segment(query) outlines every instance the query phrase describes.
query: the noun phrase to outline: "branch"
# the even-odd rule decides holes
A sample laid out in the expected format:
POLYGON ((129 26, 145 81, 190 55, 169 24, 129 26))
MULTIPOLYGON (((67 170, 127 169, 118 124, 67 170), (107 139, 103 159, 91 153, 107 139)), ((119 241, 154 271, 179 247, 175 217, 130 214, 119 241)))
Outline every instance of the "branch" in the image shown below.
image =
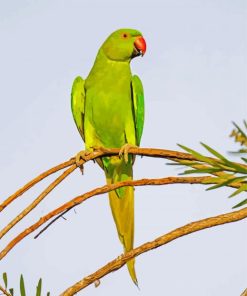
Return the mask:
MULTIPOLYGON (((137 181, 128 181, 134 184, 133 185, 137 186, 148 185, 166 185, 174 183, 176 184, 180 183, 200 184, 204 185, 217 184, 216 180, 212 181, 211 182, 212 178, 208 176, 203 176, 201 177, 187 177, 187 180, 186 178, 172 177, 164 178, 165 179, 170 179, 171 183, 151 184, 148 183, 148 180, 151 181, 157 180, 162 180, 164 179, 144 179, 137 181), (140 182, 138 181, 142 181, 142 183, 133 183, 136 182, 140 182), (176 182, 175 180, 174 182, 175 178, 177 179, 176 182), (186 183, 185 180, 183 179, 186 179, 186 183), (181 180, 181 182, 178 181, 181 180)), ((54 223, 60 218, 62 217, 74 207, 73 205, 65 210, 57 216, 51 221, 36 235, 33 237, 36 239, 54 223)), ((235 188, 240 188, 241 184, 237 182, 235 182, 224 186, 235 188)), ((122 182, 119 182, 115 185, 120 185, 122 188, 122 182)))
MULTIPOLYGON (((13 202, 13 201, 42 180, 52 174, 62 169, 72 165, 76 164, 74 157, 69 160, 58 165, 42 173, 29 182, 21 188, 17 190, 14 194, 10 195, 7 199, 0 204, 0 212, 6 208, 9 204, 13 202)), ((161 149, 141 148, 131 148, 129 152, 130 153, 143 156, 155 157, 168 158, 173 158, 191 160, 196 160, 193 156, 188 153, 179 152, 175 151, 161 149)), ((85 157, 85 160, 81 161, 80 165, 82 165, 86 162, 93 160, 99 157, 113 155, 118 155, 120 150, 120 149, 116 148, 110 149, 100 148, 99 150, 95 150, 85 157)))
POLYGON ((71 159, 52 168, 42 173, 38 176, 34 178, 34 179, 30 181, 25 185, 13 194, 8 197, 5 201, 0 204, 0 212, 6 207, 13 201, 24 193, 31 188, 36 184, 45 178, 54 173, 58 171, 74 164, 76 160, 72 159, 71 159))
POLYGON ((12 295, 5 289, 0 285, 0 291, 3 292, 3 295, 10 296, 12 295))
MULTIPOLYGON (((171 159, 193 160, 197 161, 198 159, 189 153, 180 152, 176 151, 162 149, 144 148, 130 148, 129 153, 141 156, 153 157, 171 159)), ((6 199, 0 206, 0 212, 6 207, 13 201, 20 196, 29 189, 42 180, 48 176, 62 169, 75 164, 75 156, 69 160, 58 165, 44 172, 29 182, 13 194, 6 199)), ((117 155, 119 154, 120 149, 116 148, 100 148, 99 150, 95 150, 85 157, 85 160, 82 160, 80 164, 81 165, 88 161, 96 159, 96 158, 104 156, 117 155)), ((247 168, 247 165, 239 164, 241 166, 247 168)), ((217 159, 211 158, 207 158, 213 160, 217 161, 217 159)))
POLYGON ((121 187, 128 186, 132 186, 155 185, 180 184, 199 184, 211 177, 166 177, 168 178, 152 179, 143 179, 139 180, 123 181, 115 184, 107 185, 97 188, 86 193, 78 196, 67 202, 62 205, 39 219, 36 223, 27 228, 13 239, 0 253, 0 260, 4 258, 11 249, 23 239, 42 225, 49 220, 54 217, 62 213, 62 216, 66 210, 67 211, 80 204, 91 197, 97 195, 103 194, 121 187))
POLYGON ((70 287, 60 294, 60 296, 68 296, 73 295, 108 274, 119 269, 126 264, 129 260, 153 249, 157 248, 174 240, 180 237, 199 231, 204 229, 238 221, 247 218, 247 207, 238 211, 220 215, 190 223, 182 227, 176 229, 150 242, 148 242, 120 256, 114 260, 110 262, 101 268, 97 271, 77 282, 77 283, 70 287))
POLYGON ((73 165, 65 171, 43 191, 34 201, 19 214, 5 227, 0 231, 0 239, 15 225, 21 220, 32 210, 52 191, 55 187, 65 179, 68 175, 74 171, 77 167, 76 165, 73 165))

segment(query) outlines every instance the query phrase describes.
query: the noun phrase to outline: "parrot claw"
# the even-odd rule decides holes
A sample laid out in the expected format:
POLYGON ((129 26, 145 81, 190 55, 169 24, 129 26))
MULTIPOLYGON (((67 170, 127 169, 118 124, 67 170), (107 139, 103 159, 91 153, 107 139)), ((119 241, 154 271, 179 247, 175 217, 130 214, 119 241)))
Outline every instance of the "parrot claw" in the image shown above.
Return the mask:
POLYGON ((75 158, 76 164, 80 169, 82 174, 83 174, 84 170, 83 164, 85 163, 86 159, 86 157, 91 153, 88 151, 83 150, 79 152, 78 152, 75 158))
POLYGON ((89 148, 93 148, 91 149, 96 152, 100 151, 104 151, 104 148, 101 146, 93 146, 89 148))
POLYGON ((128 157, 129 149, 132 148, 137 148, 137 146, 130 144, 126 143, 128 144, 123 145, 120 150, 119 153, 119 157, 125 156, 124 157, 125 163, 128 163, 128 157))

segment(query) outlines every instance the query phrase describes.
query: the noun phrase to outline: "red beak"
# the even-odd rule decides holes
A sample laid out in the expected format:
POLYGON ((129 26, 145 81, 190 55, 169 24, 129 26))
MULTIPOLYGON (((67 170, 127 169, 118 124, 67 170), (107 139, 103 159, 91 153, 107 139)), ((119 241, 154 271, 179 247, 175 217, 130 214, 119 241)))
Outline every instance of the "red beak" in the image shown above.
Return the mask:
POLYGON ((145 54, 146 50, 146 43, 145 39, 141 36, 137 36, 134 42, 134 44, 135 48, 140 52, 142 56, 145 54))

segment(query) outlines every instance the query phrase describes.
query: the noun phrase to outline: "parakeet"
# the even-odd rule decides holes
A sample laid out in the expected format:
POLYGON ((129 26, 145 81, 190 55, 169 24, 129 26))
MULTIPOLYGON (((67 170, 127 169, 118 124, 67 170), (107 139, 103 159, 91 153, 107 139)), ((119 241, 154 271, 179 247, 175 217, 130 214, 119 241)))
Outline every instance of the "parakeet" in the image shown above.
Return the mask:
MULTIPOLYGON (((72 87, 71 100, 71 107, 75 123, 81 136, 85 143, 86 151, 92 151, 95 147, 116 148, 121 148, 121 153, 124 152, 125 157, 116 156, 104 157, 96 160, 105 173, 107 184, 111 184, 122 181, 133 179, 133 169, 134 157, 127 152, 130 146, 139 146, 143 130, 144 120, 144 96, 143 87, 140 79, 136 75, 132 76, 130 66, 130 61, 137 56, 144 55, 146 51, 146 42, 142 35, 139 31, 132 29, 121 29, 112 33, 106 40, 100 48, 93 66, 87 78, 84 81, 80 76, 75 79, 72 87)), ((134 234, 134 189, 130 186, 126 186, 109 192, 109 200, 112 213, 116 226, 119 238, 124 248, 125 253, 133 248, 134 234)), ((137 284, 137 279, 135 269, 135 262, 133 258, 127 264, 130 275, 135 284, 137 284)))

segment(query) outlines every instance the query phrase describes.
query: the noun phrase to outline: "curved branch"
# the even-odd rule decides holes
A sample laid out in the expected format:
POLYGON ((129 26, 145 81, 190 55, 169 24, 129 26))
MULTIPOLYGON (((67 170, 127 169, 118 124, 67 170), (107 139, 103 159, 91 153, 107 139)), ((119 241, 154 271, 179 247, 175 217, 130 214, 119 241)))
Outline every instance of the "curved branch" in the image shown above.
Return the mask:
POLYGON ((110 262, 101 268, 97 271, 77 282, 77 283, 70 287, 60 294, 60 296, 68 296, 73 295, 108 274, 119 269, 127 263, 131 259, 151 250, 152 250, 170 242, 178 238, 201 230, 212 227, 238 221, 247 218, 247 208, 237 211, 208 218, 187 224, 153 240, 142 245, 120 256, 116 259, 110 262))
MULTIPOLYGON (((58 165, 42 173, 36 177, 14 193, 8 197, 5 201, 0 204, 0 212, 12 202, 36 184, 41 181, 45 178, 54 173, 62 169, 75 164, 75 156, 69 160, 58 165)), ((144 156, 167 158, 173 158, 191 160, 195 160, 195 158, 188 153, 185 153, 168 150, 161 149, 141 148, 131 148, 129 152, 135 154, 144 156)), ((89 154, 85 157, 85 161, 82 160, 81 165, 88 161, 93 160, 99 157, 104 156, 115 155, 119 154, 120 149, 115 148, 111 149, 100 148, 100 149, 89 154)))
POLYGON ((13 227, 21 220, 32 210, 52 191, 55 187, 65 179, 68 175, 74 171, 77 167, 76 165, 73 165, 65 171, 46 188, 34 201, 19 214, 5 227, 0 231, 0 239, 13 227))
MULTIPOLYGON (((11 195, 4 201, 0 205, 0 212, 13 201, 20 196, 29 189, 42 180, 48 176, 62 169, 75 164, 75 156, 69 160, 58 165, 44 172, 30 181, 28 183, 11 195)), ((197 159, 188 153, 180 152, 171 150, 150 148, 130 148, 128 153, 142 156, 153 157, 170 159, 174 159, 193 160, 197 161, 197 159)), ((94 151, 85 157, 85 160, 82 160, 80 165, 81 165, 88 161, 93 160, 99 157, 106 156, 114 155, 118 155, 120 150, 119 148, 101 148, 94 151)), ((247 168, 247 165, 237 163, 241 166, 247 168)), ((218 159, 210 158, 209 159, 217 160, 218 159)))
MULTIPOLYGON (((211 182, 211 177, 209 176, 204 176, 200 177, 186 177, 190 179, 190 182, 186 182, 184 183, 197 184, 204 184, 202 185, 217 184, 215 181, 215 180, 211 182)), ((62 217, 74 207, 70 207, 68 208, 58 215, 43 228, 39 233, 34 236, 35 240, 37 238, 45 231, 54 223, 60 218, 62 217)), ((143 180, 135 181, 129 181, 132 182, 136 182, 143 181, 145 182, 136 185, 134 186, 147 185, 158 185, 160 184, 148 184, 147 180, 161 180, 159 179, 141 179, 143 180)), ((241 184, 237 182, 233 182, 235 183, 228 184, 224 186, 235 188, 239 188, 241 185, 241 184)), ((115 183, 123 186, 120 182, 119 183, 115 183)), ((166 179, 171 178, 176 178, 174 177, 169 177, 166 179)), ((162 183, 161 185, 168 185, 162 183)), ((170 184, 174 183, 173 180, 170 184)), ((174 182, 177 184, 180 182, 176 182, 174 182)), ((181 182, 182 184, 183 182, 183 181, 181 182)))
POLYGON ((49 220, 54 217, 60 214, 64 214, 64 210, 65 211, 69 210, 83 202, 93 196, 103 194, 121 187, 126 186, 132 186, 155 185, 180 184, 200 184, 211 177, 166 177, 168 178, 152 179, 143 179, 139 180, 123 181, 115 184, 107 185, 97 188, 86 193, 82 195, 78 196, 67 202, 62 205, 39 219, 36 223, 27 228, 13 239, 0 253, 0 260, 4 258, 11 249, 23 239, 42 225, 49 220))
POLYGON ((36 184, 41 181, 45 178, 54 173, 58 171, 74 164, 76 160, 72 159, 71 159, 56 166, 42 173, 41 174, 30 181, 25 185, 13 194, 8 197, 5 201, 0 204, 0 212, 12 202, 17 198, 20 196, 35 185, 36 184))

